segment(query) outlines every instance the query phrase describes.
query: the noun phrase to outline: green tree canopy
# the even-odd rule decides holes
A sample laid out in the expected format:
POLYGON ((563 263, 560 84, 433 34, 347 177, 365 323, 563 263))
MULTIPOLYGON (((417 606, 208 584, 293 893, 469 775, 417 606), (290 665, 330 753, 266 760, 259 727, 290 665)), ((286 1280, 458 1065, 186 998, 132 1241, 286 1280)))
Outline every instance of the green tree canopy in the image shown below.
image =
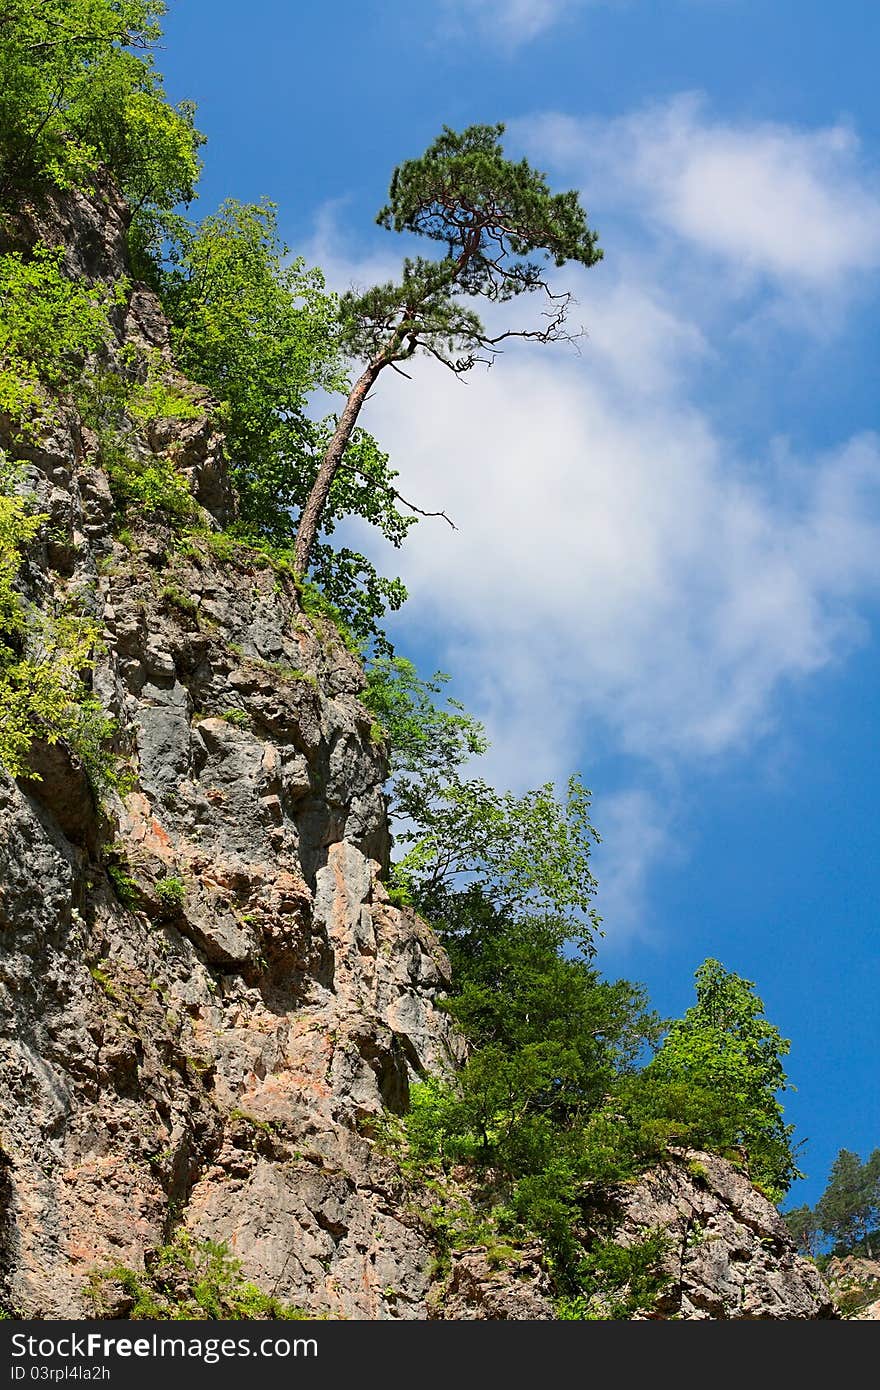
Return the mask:
POLYGON ((819 1254, 821 1245, 821 1230, 816 1213, 809 1205, 805 1204, 783 1214, 783 1218, 790 1233, 797 1246, 800 1253, 808 1257, 814 1258, 819 1254))
POLYGON ((548 264, 593 266, 603 255, 575 191, 552 194, 544 174, 527 164, 506 159, 501 144, 503 125, 474 125, 458 133, 446 127, 420 158, 406 161, 393 172, 388 204, 379 211, 377 222, 387 228, 420 236, 446 246, 443 258, 405 258, 400 280, 345 294, 341 302, 343 342, 350 355, 365 363, 327 444, 299 523, 296 545, 297 568, 305 574, 329 492, 367 396, 381 372, 422 354, 436 359, 458 374, 469 371, 477 361, 492 361, 506 341, 518 338, 546 343, 565 338, 569 294, 554 295, 545 274, 548 264), (537 290, 544 294, 544 322, 495 331, 485 327, 472 302, 503 303, 537 290))
MULTIPOLYGON (((572 926, 561 919, 502 910, 492 904, 478 886, 470 886, 457 896, 454 930, 440 929, 453 965, 453 993, 446 1005, 470 1043, 469 1059, 453 1082, 429 1081, 415 1088, 406 1130, 415 1160, 434 1166, 471 1162, 478 1182, 483 1173, 501 1204, 501 1222, 539 1232, 547 1243, 561 1285, 578 1291, 576 1236, 586 1185, 597 1176, 589 1129, 592 1116, 635 1067, 646 1045, 657 1044, 662 1024, 648 1006, 644 989, 625 980, 603 981, 584 952, 565 947, 572 926)), ((625 1158, 610 1174, 619 1176, 626 1171, 625 1158)), ((603 1153, 601 1178, 610 1171, 603 1153)))
POLYGON ((669 1031, 657 1055, 645 1071, 636 1090, 636 1109, 651 1110, 670 1121, 670 1138, 675 1136, 675 1120, 682 1119, 681 1140, 718 1150, 740 1153, 750 1175, 774 1201, 779 1201, 799 1174, 791 1148, 792 1125, 785 1125, 778 1093, 789 1088, 782 1061, 791 1045, 764 1016, 764 1006, 753 983, 725 969, 719 961, 708 958, 696 972, 696 1002, 669 1031))
MULTIPOLYGON (((278 235, 275 207, 267 202, 256 205, 229 200, 197 226, 165 218, 149 246, 156 283, 174 325, 173 342, 179 366, 218 398, 241 511, 240 530, 283 548, 293 546, 296 518, 302 511, 333 424, 309 414, 314 394, 345 391, 347 384, 336 295, 327 291, 321 272, 292 257, 278 235), (170 229, 174 238, 163 246, 162 235, 170 229)), ((330 545, 327 539, 346 518, 361 517, 397 547, 416 518, 401 509, 388 459, 368 433, 353 431, 323 514, 313 564, 313 576, 358 637, 383 643, 376 621, 387 610, 399 607, 406 594, 399 580, 380 577, 369 560, 351 547, 330 545)))
POLYGON ((489 749, 483 726, 452 699, 438 700, 449 677, 438 671, 428 682, 419 678, 411 662, 398 658, 375 661, 369 672, 365 702, 377 716, 389 739, 393 777, 390 796, 391 817, 399 823, 394 840, 406 851, 393 866, 393 885, 446 935, 466 935, 473 893, 510 922, 536 917, 561 924, 562 938, 575 938, 588 953, 601 923, 593 905, 596 883, 590 868, 590 854, 599 837, 590 821, 590 794, 577 774, 570 778, 562 797, 550 783, 520 795, 499 792, 482 778, 466 776, 468 762, 489 749))
POLYGON ((451 775, 422 787, 406 782, 400 801, 415 823, 397 834, 397 842, 410 847, 394 867, 394 879, 432 922, 449 934, 467 932, 468 891, 475 887, 493 907, 513 921, 534 917, 564 920, 566 936, 576 939, 590 955, 600 922, 592 902, 597 886, 590 867, 591 850, 598 836, 590 821, 590 794, 577 774, 571 777, 561 798, 551 782, 518 796, 512 792, 499 792, 483 779, 451 775))
POLYGON ((199 170, 197 151, 201 140, 193 125, 193 109, 188 103, 174 108, 166 98, 150 52, 159 37, 163 0, 5 0, 0 15, 0 198, 7 199, 15 187, 44 180, 63 186, 88 184, 102 164, 109 167, 133 207, 169 208, 192 197, 199 170))
POLYGON ((450 679, 448 674, 438 671, 427 680, 420 677, 413 663, 406 658, 384 656, 370 664, 365 702, 378 719, 388 740, 390 765, 395 782, 391 806, 392 815, 399 818, 411 815, 411 802, 425 791, 407 790, 412 785, 423 790, 429 777, 448 776, 464 766, 470 758, 488 751, 484 727, 458 701, 448 697, 440 704, 437 699, 450 679))
POLYGON ((880 1223, 880 1150, 875 1150, 864 1164, 857 1153, 841 1148, 832 1166, 827 1185, 816 1207, 815 1216, 820 1228, 839 1250, 849 1252, 862 1247, 870 1257, 880 1245, 877 1235, 877 1228, 880 1223))

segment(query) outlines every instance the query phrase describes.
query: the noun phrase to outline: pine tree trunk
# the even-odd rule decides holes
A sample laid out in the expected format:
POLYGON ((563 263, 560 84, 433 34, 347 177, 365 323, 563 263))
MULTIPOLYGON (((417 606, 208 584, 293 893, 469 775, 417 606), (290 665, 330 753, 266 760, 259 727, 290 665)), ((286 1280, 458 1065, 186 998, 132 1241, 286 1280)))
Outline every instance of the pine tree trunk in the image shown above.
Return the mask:
POLYGON ((312 549, 333 480, 338 470, 365 400, 382 367, 388 363, 385 358, 377 358, 370 363, 354 385, 326 450, 299 522, 294 551, 294 563, 297 574, 303 576, 307 573, 312 549))

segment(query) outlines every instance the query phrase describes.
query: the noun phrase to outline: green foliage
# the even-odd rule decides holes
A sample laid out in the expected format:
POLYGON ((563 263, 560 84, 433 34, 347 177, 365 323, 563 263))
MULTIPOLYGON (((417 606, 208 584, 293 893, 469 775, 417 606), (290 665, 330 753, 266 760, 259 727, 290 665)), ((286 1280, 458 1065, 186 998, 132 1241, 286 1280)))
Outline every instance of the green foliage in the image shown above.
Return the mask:
POLYGON ((184 593, 179 587, 173 584, 163 586, 160 597, 165 605, 179 610, 186 615, 194 615, 197 611, 197 604, 189 595, 184 593))
POLYGON ((600 921, 592 905, 596 884, 589 867, 591 848, 598 837, 589 820, 590 796, 577 775, 570 777, 564 797, 559 799, 551 783, 517 797, 511 792, 499 793, 481 778, 464 779, 456 772, 436 772, 421 778, 399 778, 394 788, 398 808, 410 817, 415 827, 401 830, 397 842, 411 847, 393 869, 393 879, 437 926, 452 935, 468 930, 460 921, 460 909, 468 905, 468 890, 474 890, 513 921, 536 915, 567 918, 565 932, 591 952, 600 921))
POLYGON ((158 349, 133 348, 130 344, 121 354, 134 374, 134 380, 123 382, 117 377, 108 384, 121 392, 120 402, 131 417, 142 424, 161 420, 183 420, 200 418, 202 411, 198 402, 194 400, 192 388, 185 383, 175 384, 168 379, 168 367, 158 349))
POLYGON ((197 153, 201 138, 193 127, 193 110, 187 103, 175 108, 168 104, 149 51, 160 36, 159 21, 166 8, 161 0, 5 0, 0 28, 0 128, 4 132, 0 161, 0 197, 8 200, 12 189, 36 183, 89 186, 103 164, 110 169, 134 208, 163 209, 191 199, 199 168, 197 153))
POLYGON ((124 863, 107 863, 107 876, 110 880, 115 894, 125 908, 138 908, 140 901, 140 891, 124 863))
POLYGON ((447 127, 420 158, 406 161, 393 172, 388 203, 377 215, 379 225, 428 237, 449 248, 472 239, 475 244, 468 257, 465 285, 467 292, 494 299, 507 298, 535 287, 540 282, 540 266, 523 258, 538 254, 560 266, 571 260, 590 266, 602 257, 595 234, 590 231, 576 191, 552 195, 544 176, 523 160, 515 164, 504 157, 500 142, 505 127, 473 125, 459 134, 447 127))
MULTIPOLYGON (((539 1234, 551 1260, 564 1318, 619 1318, 651 1307, 663 1283, 661 1240, 653 1231, 632 1251, 588 1236, 595 1193, 670 1157, 670 1147, 701 1147, 739 1160, 770 1196, 782 1193, 797 1172, 777 1095, 786 1085, 781 1059, 789 1046, 766 1020, 752 985, 710 960, 697 972, 697 1005, 666 1032, 640 985, 602 979, 592 964, 596 931, 590 853, 597 837, 590 821, 589 794, 575 776, 561 801, 549 785, 518 798, 465 775, 467 761, 487 748, 483 730, 455 701, 441 702, 445 676, 422 681, 410 663, 398 658, 373 661, 365 701, 389 734, 393 775, 392 808, 405 822, 399 839, 411 847, 392 872, 398 899, 411 902, 431 920, 451 958, 453 985, 445 1005, 469 1043, 468 1059, 453 1080, 428 1079, 411 1088, 411 1109, 403 1122, 404 1164, 424 1178, 469 1166, 483 1215, 499 1237, 539 1234)), ((692 1177, 706 1177, 694 1163, 692 1177)))
POLYGON ((801 1254, 814 1259, 819 1255, 821 1243, 821 1229, 816 1213, 806 1204, 782 1214, 783 1219, 801 1254))
MULTIPOLYGON (((477 315, 460 297, 503 302, 535 290, 546 290, 545 267, 548 262, 561 266, 571 260, 590 267, 602 257, 595 234, 589 228, 576 190, 552 195, 544 175, 523 160, 517 163, 505 158, 500 141, 504 125, 474 125, 457 134, 447 126, 420 158, 406 161, 393 172, 388 204, 380 210, 376 221, 385 228, 414 233, 445 246, 444 259, 406 258, 401 280, 343 296, 341 307, 345 345, 353 355, 384 365, 423 352, 462 372, 482 356, 496 352, 500 338, 490 338, 477 315)), ((554 304, 555 321, 545 330, 507 331, 501 338, 522 336, 548 341, 559 335, 566 307, 564 298, 554 304)))
MULTIPOLYGON (((316 391, 337 392, 346 388, 336 297, 326 291, 321 272, 293 259, 278 238, 275 209, 270 203, 243 205, 230 199, 196 228, 177 222, 172 250, 158 270, 158 286, 174 325, 174 348, 179 365, 218 398, 241 507, 239 529, 243 540, 260 538, 282 548, 293 544, 295 516, 305 503, 334 421, 315 421, 308 412, 309 397, 316 391)), ((384 537, 399 546, 414 519, 398 510, 388 459, 368 433, 355 432, 323 518, 323 537, 329 537, 342 520, 357 515, 378 528, 384 537)), ((386 610, 398 608, 406 596, 400 581, 381 578, 365 557, 347 547, 337 548, 323 539, 316 546, 312 576, 358 637, 381 640, 377 623, 386 610)))
POLYGON ((669 1237, 662 1229, 647 1231, 641 1241, 626 1247, 609 1240, 597 1241, 580 1260, 577 1278, 581 1290, 577 1295, 562 1298, 557 1305, 557 1315, 564 1320, 623 1320, 633 1318, 637 1313, 650 1312, 670 1278, 663 1268, 663 1258, 669 1247, 669 1237))
POLYGON ((63 271, 63 249, 37 245, 29 258, 13 251, 0 256, 0 411, 9 415, 18 433, 32 435, 42 417, 45 391, 61 391, 77 378, 86 355, 100 344, 107 330, 108 291, 103 287, 90 287, 68 278, 63 271))
POLYGON ((671 1028, 659 1052, 627 1096, 630 1119, 648 1139, 653 1125, 657 1143, 681 1142, 740 1157, 752 1178, 773 1201, 779 1201, 799 1174, 791 1147, 792 1126, 784 1124, 778 1093, 789 1088, 782 1063, 790 1045, 764 1016, 764 1007, 752 983, 727 970, 717 961, 709 959, 696 971, 696 1004, 671 1028))
POLYGON ((122 511, 132 508, 143 516, 154 517, 163 515, 179 523, 191 519, 197 510, 188 482, 176 469, 171 459, 151 454, 148 462, 138 456, 110 450, 104 447, 103 458, 109 476, 111 491, 115 502, 122 511))
POLYGON ((851 1253, 862 1250, 871 1257, 880 1244, 880 1149, 874 1151, 864 1164, 855 1152, 841 1149, 832 1166, 828 1182, 815 1210, 814 1218, 822 1232, 835 1243, 835 1253, 851 1253))
POLYGON ((156 882, 154 890, 156 898, 164 912, 175 914, 183 905, 186 895, 185 885, 180 878, 173 876, 166 876, 156 882))
MULTIPOLYGON (((469 371, 477 361, 492 362, 506 340, 520 338, 548 343, 569 337, 564 328, 570 296, 553 294, 544 276, 545 262, 595 264, 601 254, 575 191, 552 195, 544 176, 525 161, 515 164, 504 157, 500 142, 503 126, 478 126, 456 133, 447 127, 420 159, 406 161, 393 174, 388 203, 378 214, 379 225, 424 236, 447 246, 444 259, 406 258, 400 280, 345 294, 340 301, 340 345, 365 364, 327 441, 299 519, 295 547, 297 573, 306 574, 313 563, 319 526, 325 524, 334 488, 350 468, 349 454, 363 405, 381 372, 423 352, 460 374, 469 371), (538 289, 546 293, 548 304, 541 327, 511 328, 490 336, 467 299, 480 298, 501 303, 538 289)), ((378 497, 374 484, 369 499, 378 497)))
POLYGON ((30 751, 35 738, 50 744, 64 743, 83 768, 99 799, 121 783, 115 759, 106 747, 116 729, 84 682, 84 674, 92 665, 92 653, 99 634, 96 623, 83 616, 45 613, 26 603, 15 586, 24 553, 46 518, 31 512, 27 499, 14 494, 12 474, 0 467, 0 760, 11 776, 38 776, 30 765, 30 751))
POLYGON ((483 727, 454 700, 438 701, 448 677, 439 671, 429 680, 420 679, 412 663, 402 658, 377 658, 370 666, 364 702, 388 733, 392 769, 391 814, 403 823, 395 841, 408 849, 392 870, 392 888, 405 900, 414 903, 449 939, 466 938, 471 908, 486 905, 511 922, 541 917, 564 922, 563 932, 589 951, 600 921, 591 904, 596 885, 589 866, 591 849, 598 837, 590 821, 590 794, 577 776, 570 777, 564 798, 558 798, 551 783, 520 796, 498 792, 482 779, 463 776, 466 763, 489 748, 483 727))
POLYGON ((126 287, 122 281, 112 291, 69 279, 63 268, 63 249, 38 245, 29 258, 15 252, 0 256, 0 410, 11 417, 13 429, 21 436, 32 436, 47 420, 46 397, 67 393, 76 404, 85 423, 97 433, 101 460, 108 472, 115 497, 121 508, 132 504, 147 515, 162 512, 178 519, 191 517, 196 510, 186 481, 177 471, 171 457, 138 454, 125 438, 128 418, 142 424, 165 418, 195 418, 199 412, 191 397, 167 381, 167 370, 156 352, 128 352, 123 373, 85 366, 87 358, 98 350, 109 334, 108 308, 125 297, 126 287))
POLYGON ((264 1293, 241 1277, 241 1262, 233 1257, 225 1244, 209 1241, 197 1242, 185 1231, 179 1231, 172 1242, 148 1255, 144 1272, 118 1265, 92 1272, 86 1289, 98 1317, 108 1313, 107 1285, 119 1285, 134 1303, 127 1315, 130 1319, 183 1320, 306 1320, 309 1316, 301 1310, 264 1293))
POLYGON ((163 279, 163 297, 173 319, 175 354, 183 369, 208 387, 222 400, 240 480, 248 491, 247 504, 261 529, 289 530, 275 513, 284 505, 278 491, 292 487, 288 470, 303 456, 302 432, 309 432, 303 415, 306 398, 314 389, 335 390, 342 386, 335 298, 326 291, 320 270, 307 269, 301 259, 289 261, 289 251, 278 239, 275 209, 272 204, 242 205, 230 199, 197 227, 186 230, 163 279))
MULTIPOLYGON (((451 677, 438 670, 428 681, 420 678, 412 662, 402 657, 381 656, 372 661, 367 672, 367 687, 361 698, 383 729, 390 745, 392 771, 400 778, 419 779, 421 785, 429 775, 447 775, 464 765, 471 757, 486 752, 488 745, 482 725, 465 711, 458 701, 447 698, 443 707, 435 700, 451 677)), ((400 815, 409 814, 404 806, 400 815)))
POLYGON ((426 1167, 468 1163, 504 1181, 508 1206, 522 1229, 538 1231, 553 1254, 560 1280, 571 1282, 577 1249, 572 1233, 579 1220, 580 1190, 596 1176, 588 1135, 589 1120, 608 1094, 634 1068, 645 1044, 658 1041, 661 1022, 649 1011, 643 989, 626 981, 602 981, 583 954, 563 954, 567 931, 564 919, 513 917, 496 909, 473 887, 460 905, 459 922, 467 927, 442 937, 452 957, 454 992, 446 1004, 470 1043, 469 1059, 453 1083, 431 1080, 413 1088, 406 1130, 411 1160, 426 1167))
POLYGON ((123 847, 111 846, 107 853, 105 867, 106 873, 115 894, 123 906, 133 910, 140 905, 141 895, 138 884, 131 874, 123 847))
POLYGON ((178 471, 172 453, 144 452, 131 437, 132 420, 142 425, 167 418, 195 418, 199 413, 190 398, 161 378, 162 363, 151 353, 128 353, 125 373, 98 369, 85 373, 77 393, 77 403, 82 419, 97 435, 100 461, 108 475, 114 501, 121 512, 132 509, 140 516, 166 518, 178 527, 195 519, 198 510, 186 478, 178 471))
POLYGON ((237 727, 244 728, 249 728, 251 723, 250 717, 246 711, 236 708, 233 708, 222 711, 219 717, 231 724, 237 727))
POLYGON ((105 968, 109 962, 104 960, 97 964, 89 967, 90 975, 108 999, 117 1003, 121 1001, 121 995, 105 968))

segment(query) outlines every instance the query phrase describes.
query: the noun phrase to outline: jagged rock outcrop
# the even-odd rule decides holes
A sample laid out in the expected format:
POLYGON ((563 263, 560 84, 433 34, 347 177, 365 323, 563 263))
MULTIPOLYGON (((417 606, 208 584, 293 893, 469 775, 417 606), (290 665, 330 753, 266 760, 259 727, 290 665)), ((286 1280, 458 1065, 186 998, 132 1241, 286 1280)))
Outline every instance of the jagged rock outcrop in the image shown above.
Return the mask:
MULTIPOLYGON (((96 1314, 87 1292, 90 1272, 116 1263, 136 1267, 181 1224, 197 1237, 226 1242, 260 1289, 317 1313, 359 1318, 552 1318, 553 1285, 537 1247, 495 1262, 485 1249, 458 1250, 440 1278, 425 1206, 373 1137, 385 1113, 405 1110, 412 1077, 453 1065, 461 1048, 438 1001, 448 982, 448 959, 423 921, 392 904, 380 881, 390 850, 384 797, 385 752, 360 701, 364 673, 328 621, 304 613, 293 580, 258 554, 216 539, 236 507, 209 399, 188 387, 199 418, 126 425, 126 447, 139 457, 173 456, 203 510, 203 532, 182 538, 169 527, 129 515, 122 533, 96 439, 71 408, 59 403, 38 439, 14 449, 49 524, 25 561, 21 584, 35 604, 66 601, 101 624, 94 683, 132 770, 133 790, 101 808, 83 771, 61 745, 34 747, 35 778, 14 781, 0 769, 0 1297, 4 1306, 29 1317, 82 1318, 96 1314)), ((661 1223, 676 1241, 675 1286, 662 1315, 689 1317, 825 1317, 822 1283, 802 1268, 773 1212, 730 1167, 708 1158, 700 1182, 674 1166, 622 1192, 621 1240, 661 1223)), ((108 183, 93 196, 58 194, 23 210, 7 226, 4 245, 63 244, 70 272, 114 284, 126 271, 124 205, 108 183)), ((168 329, 155 295, 137 283, 112 314, 111 368, 131 345, 159 354, 173 382, 168 329)), ((127 1311, 109 1284, 104 1315, 127 1311)))
POLYGON ((713 1155, 695 1152, 676 1156, 632 1184, 620 1186, 612 1195, 616 1213, 613 1237, 624 1245, 636 1244, 649 1230, 663 1230, 669 1246, 662 1265, 669 1280, 651 1316, 663 1318, 738 1320, 834 1318, 837 1314, 828 1291, 814 1264, 797 1254, 786 1226, 775 1207, 730 1162, 713 1155))
POLYGON ((547 1320, 555 1317, 552 1283, 547 1273, 540 1246, 535 1245, 520 1251, 506 1251, 500 1260, 483 1246, 454 1252, 451 1258, 451 1268, 432 1302, 433 1315, 444 1320, 547 1320))
MULTIPOLYGON (((137 786, 107 824, 81 771, 59 746, 34 750, 41 781, 0 778, 0 1132, 3 1158, 0 1275, 7 1304, 30 1316, 83 1317, 95 1311, 84 1293, 90 1269, 115 1262, 137 1266, 180 1219, 197 1236, 226 1241, 261 1287, 316 1311, 371 1318, 423 1314, 433 1254, 418 1221, 404 1209, 394 1168, 365 1136, 386 1109, 403 1110, 413 1074, 449 1065, 457 1045, 435 1000, 447 981, 448 962, 423 922, 391 905, 377 875, 389 852, 384 799, 385 753, 358 698, 364 675, 330 623, 303 614, 293 582, 253 553, 218 558, 206 533, 179 547, 172 531, 131 520, 124 545, 114 534, 114 504, 90 437, 72 411, 64 411, 27 450, 27 483, 50 518, 49 540, 29 557, 24 579, 30 598, 67 594, 101 623, 103 641, 93 681, 129 752, 137 786)), ((100 199, 58 198, 18 219, 22 239, 30 227, 68 248, 72 270, 113 281, 124 271, 125 210, 108 186, 100 199)), ((221 443, 208 415, 146 436, 132 423, 128 446, 141 451, 173 449, 212 527, 232 507, 221 443)), ((145 342, 167 355, 168 335, 157 300, 138 285, 117 317, 118 347, 145 342)))
POLYGON ((880 1320, 880 1260, 858 1255, 833 1256, 823 1268, 823 1277, 842 1316, 856 1320, 880 1320))

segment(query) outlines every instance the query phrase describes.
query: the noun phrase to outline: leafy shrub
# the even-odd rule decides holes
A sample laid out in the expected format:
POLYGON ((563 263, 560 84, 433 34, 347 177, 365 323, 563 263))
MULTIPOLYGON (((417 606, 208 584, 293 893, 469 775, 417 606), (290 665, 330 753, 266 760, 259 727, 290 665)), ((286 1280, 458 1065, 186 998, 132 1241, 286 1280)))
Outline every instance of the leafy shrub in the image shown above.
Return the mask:
POLYGON ((98 798, 121 784, 117 761, 106 746, 116 729, 84 682, 83 675, 90 667, 99 629, 91 619, 74 615, 51 615, 25 603, 15 586, 24 550, 33 540, 45 518, 30 511, 27 499, 13 494, 10 474, 0 471, 0 761, 12 776, 36 776, 29 762, 30 747, 37 738, 51 744, 63 742, 82 765, 98 798))
MULTIPOLYGON (((7 413, 21 434, 33 434, 40 417, 45 389, 58 391, 76 379, 84 357, 101 343, 107 330, 108 292, 104 286, 92 287, 70 279, 62 270, 63 249, 37 245, 29 257, 13 251, 0 256, 0 411, 7 413)), ((124 294, 124 287, 118 286, 117 295, 124 294)))
POLYGON ((161 35, 158 22, 166 8, 162 0, 6 0, 0 32, 0 127, 4 131, 0 164, 0 197, 25 184, 50 182, 62 187, 90 185, 103 164, 110 168, 134 207, 149 212, 190 200, 199 169, 197 153, 201 138, 193 127, 193 109, 185 104, 175 108, 167 102, 149 50, 161 35))
POLYGON ((141 891, 132 873, 125 846, 123 842, 116 841, 107 846, 104 852, 104 869, 116 896, 125 907, 132 909, 137 908, 141 902, 141 891))
POLYGON ((609 1320, 630 1319, 637 1313, 651 1311, 664 1287, 669 1283, 669 1276, 662 1267, 663 1257, 669 1245, 669 1238, 661 1229, 647 1232, 642 1240, 630 1246, 624 1246, 609 1240, 598 1241, 580 1261, 577 1276, 581 1291, 573 1297, 564 1297, 558 1302, 557 1315, 564 1320, 609 1320))
MULTIPOLYGON (((218 398, 241 508, 238 532, 249 544, 275 546, 278 560, 292 550, 296 517, 304 505, 336 420, 314 421, 307 406, 314 392, 348 390, 336 296, 327 291, 321 272, 290 256, 279 238, 273 204, 245 205, 230 199, 196 228, 177 222, 172 232, 173 254, 167 257, 167 225, 153 243, 155 282, 174 325, 173 344, 181 368, 218 398)), ((378 623, 385 611, 398 609, 407 595, 401 580, 381 577, 364 554, 327 543, 338 525, 352 515, 362 517, 398 547, 416 518, 401 510, 389 461, 370 434, 356 431, 322 517, 322 536, 313 553, 312 579, 355 639, 389 649, 378 623)))
POLYGON ((175 585, 170 584, 163 587, 160 596, 164 604, 177 609, 188 615, 194 615, 197 611, 197 604, 190 596, 186 594, 175 585))
POLYGON ((145 1271, 139 1271, 120 1265, 92 1272, 86 1290, 99 1317, 107 1312, 107 1284, 119 1285, 134 1303, 127 1315, 133 1319, 179 1320, 305 1320, 309 1314, 261 1291, 241 1277, 241 1262, 230 1255, 227 1245, 210 1241, 197 1242, 185 1231, 180 1231, 172 1241, 147 1256, 145 1271))
POLYGON ((178 472, 169 458, 151 454, 148 462, 123 450, 115 450, 108 458, 106 448, 104 460, 109 476, 111 491, 118 507, 124 511, 130 507, 141 514, 154 517, 162 514, 178 522, 194 517, 197 509, 187 480, 178 472))
POLYGON ((146 366, 128 356, 128 375, 114 371, 94 370, 84 375, 77 396, 77 403, 83 420, 97 435, 100 462, 107 472, 114 500, 121 513, 130 507, 149 518, 162 515, 178 522, 194 519, 198 510, 187 481, 177 469, 170 454, 144 453, 131 438, 131 420, 144 424, 164 417, 164 411, 174 409, 177 414, 188 412, 199 414, 190 402, 156 376, 151 386, 149 372, 158 372, 154 357, 148 357, 146 366), (137 378, 141 369, 149 374, 146 385, 137 378))
POLYGON ((249 728, 251 723, 250 716, 243 710, 234 708, 222 711, 219 717, 231 724, 237 727, 244 728, 249 728))
POLYGON ((185 886, 181 879, 171 876, 167 876, 157 881, 154 891, 161 908, 166 912, 175 913, 182 907, 186 894, 185 886))

